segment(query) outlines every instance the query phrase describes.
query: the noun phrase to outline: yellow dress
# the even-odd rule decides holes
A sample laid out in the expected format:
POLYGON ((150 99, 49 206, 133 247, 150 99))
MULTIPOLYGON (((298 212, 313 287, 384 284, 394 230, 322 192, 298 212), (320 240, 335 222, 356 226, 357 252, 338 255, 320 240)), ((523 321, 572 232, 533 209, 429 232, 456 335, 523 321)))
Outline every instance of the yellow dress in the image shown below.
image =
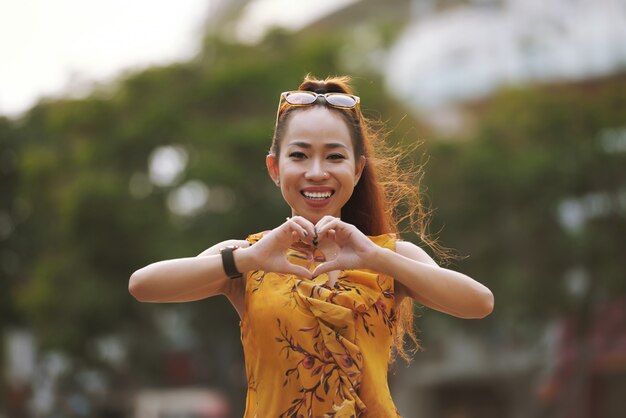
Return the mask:
MULTIPOLYGON (((388 389, 387 374, 392 342, 392 329, 396 320, 394 308, 394 282, 391 277, 368 270, 343 270, 332 288, 326 284, 328 277, 325 273, 311 280, 294 275, 259 271, 251 271, 246 274, 246 302, 240 325, 245 358, 248 388, 244 418, 304 417, 365 418, 400 417, 388 389)), ((297 243, 287 251, 288 261, 312 269, 324 260, 323 253, 309 245, 297 243)), ((368 237, 379 246, 395 250, 395 234, 368 237)), ((248 236, 247 240, 252 244, 262 238, 262 232, 248 236)))

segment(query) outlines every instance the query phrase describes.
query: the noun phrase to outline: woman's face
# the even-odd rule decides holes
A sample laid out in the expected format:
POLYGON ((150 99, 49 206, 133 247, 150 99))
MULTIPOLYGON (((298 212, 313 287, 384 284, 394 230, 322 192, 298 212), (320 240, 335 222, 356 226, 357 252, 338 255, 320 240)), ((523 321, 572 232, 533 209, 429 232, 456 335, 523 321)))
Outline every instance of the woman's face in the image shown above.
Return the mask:
POLYGON ((302 216, 315 224, 325 215, 340 217, 341 209, 349 199, 365 165, 365 156, 355 160, 354 150, 348 126, 339 114, 322 107, 312 107, 305 110, 298 110, 291 115, 280 143, 280 157, 270 154, 267 158, 268 171, 275 182, 279 181, 283 197, 292 209, 292 216, 302 216))

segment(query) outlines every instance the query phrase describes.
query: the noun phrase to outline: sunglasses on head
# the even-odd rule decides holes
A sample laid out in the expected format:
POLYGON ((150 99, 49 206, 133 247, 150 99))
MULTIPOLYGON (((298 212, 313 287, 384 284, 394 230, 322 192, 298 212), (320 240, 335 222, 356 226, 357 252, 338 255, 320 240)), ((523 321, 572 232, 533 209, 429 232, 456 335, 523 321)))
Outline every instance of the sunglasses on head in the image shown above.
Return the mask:
POLYGON ((284 99, 289 104, 295 106, 305 106, 314 104, 318 99, 319 97, 323 97, 327 104, 330 106, 343 109, 350 109, 356 107, 360 100, 359 96, 343 93, 317 93, 309 91, 289 91, 281 93, 281 100, 284 99))

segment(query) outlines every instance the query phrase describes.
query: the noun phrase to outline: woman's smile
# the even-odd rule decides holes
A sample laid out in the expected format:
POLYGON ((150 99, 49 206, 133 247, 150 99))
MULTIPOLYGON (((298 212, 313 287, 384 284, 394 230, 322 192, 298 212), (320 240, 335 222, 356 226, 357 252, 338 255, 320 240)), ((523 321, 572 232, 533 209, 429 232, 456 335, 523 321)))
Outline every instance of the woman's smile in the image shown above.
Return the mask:
POLYGON ((323 192, 316 192, 302 191, 301 193, 305 198, 313 200, 325 200, 329 198, 333 195, 333 191, 323 192))
POLYGON ((316 208, 325 206, 330 200, 335 193, 334 189, 327 187, 310 187, 303 189, 300 193, 306 200, 309 205, 316 208))

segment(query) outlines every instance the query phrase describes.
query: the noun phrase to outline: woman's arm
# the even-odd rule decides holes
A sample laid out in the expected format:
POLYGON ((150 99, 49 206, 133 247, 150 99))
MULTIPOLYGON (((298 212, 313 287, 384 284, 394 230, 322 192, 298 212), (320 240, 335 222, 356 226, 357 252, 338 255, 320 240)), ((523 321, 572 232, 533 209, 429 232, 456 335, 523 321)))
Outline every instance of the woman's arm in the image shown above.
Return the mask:
POLYGON ((388 275, 395 278, 397 294, 405 294, 423 305, 460 318, 482 318, 493 312, 494 300, 493 294, 488 288, 464 274, 440 267, 436 263, 425 251, 410 242, 398 241, 396 245, 396 252, 380 247, 376 254, 371 260, 372 264, 371 269, 388 275))
POLYGON ((397 241, 395 251, 376 245, 355 226, 333 216, 325 216, 315 225, 320 243, 327 240, 335 243, 339 248, 336 258, 318 265, 313 272, 313 276, 335 270, 343 270, 357 268, 366 268, 394 277, 399 297, 406 294, 424 305, 461 318, 483 318, 492 312, 494 301, 493 295, 488 288, 463 274, 440 267, 420 248, 409 242, 397 241))
POLYGON ((248 252, 249 243, 244 240, 228 240, 215 245, 195 257, 166 260, 153 263, 136 271, 131 275, 129 283, 129 292, 138 300, 144 302, 182 302, 198 300, 221 294, 228 296, 234 281, 225 274, 221 260, 220 249, 229 245, 237 245, 242 247, 234 252, 235 263, 240 272, 245 272, 253 269, 256 265, 253 255, 248 252))
POLYGON ((237 245, 241 248, 233 252, 234 262, 239 272, 243 273, 253 270, 259 270, 298 275, 304 277, 311 277, 311 272, 304 267, 289 263, 285 255, 288 248, 298 240, 311 240, 314 235, 314 225, 298 215, 287 219, 283 224, 273 230, 263 234, 263 238, 251 247, 246 240, 228 240, 215 245, 196 257, 175 259, 156 262, 140 269, 132 274, 129 283, 129 291, 137 300, 145 302, 181 302, 198 300, 221 294, 227 295, 238 311, 242 311, 243 279, 231 279, 224 273, 220 252, 221 248, 230 245, 237 245))

